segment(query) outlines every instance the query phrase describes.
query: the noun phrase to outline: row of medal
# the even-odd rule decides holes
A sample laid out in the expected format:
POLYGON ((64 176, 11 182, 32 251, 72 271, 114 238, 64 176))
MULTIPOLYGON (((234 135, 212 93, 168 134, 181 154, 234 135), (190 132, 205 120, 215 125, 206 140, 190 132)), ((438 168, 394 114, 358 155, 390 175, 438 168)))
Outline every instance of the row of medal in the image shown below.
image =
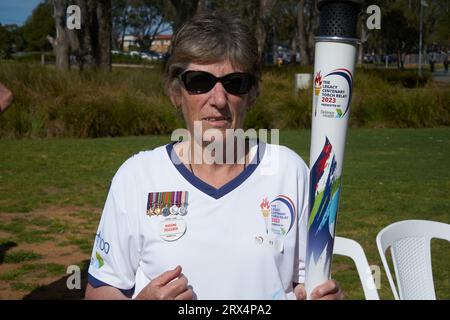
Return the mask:
POLYGON ((175 241, 182 237, 186 231, 186 222, 183 216, 187 215, 187 191, 176 191, 172 192, 154 192, 148 194, 147 215, 152 216, 161 216, 162 219, 159 222, 159 234, 162 239, 166 241, 175 241))
POLYGON ((161 216, 167 217, 171 215, 179 215, 183 216, 187 214, 187 191, 175 191, 173 192, 152 192, 148 194, 147 211, 147 215, 152 216, 161 216))

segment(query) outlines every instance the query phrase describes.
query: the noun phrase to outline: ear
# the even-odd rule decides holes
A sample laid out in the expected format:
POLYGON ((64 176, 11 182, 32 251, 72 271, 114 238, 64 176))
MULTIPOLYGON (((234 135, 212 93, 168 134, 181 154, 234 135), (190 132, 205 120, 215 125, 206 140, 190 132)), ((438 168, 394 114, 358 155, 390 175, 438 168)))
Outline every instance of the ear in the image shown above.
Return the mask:
POLYGON ((171 90, 169 97, 172 103, 177 109, 181 109, 181 98, 179 90, 171 90))

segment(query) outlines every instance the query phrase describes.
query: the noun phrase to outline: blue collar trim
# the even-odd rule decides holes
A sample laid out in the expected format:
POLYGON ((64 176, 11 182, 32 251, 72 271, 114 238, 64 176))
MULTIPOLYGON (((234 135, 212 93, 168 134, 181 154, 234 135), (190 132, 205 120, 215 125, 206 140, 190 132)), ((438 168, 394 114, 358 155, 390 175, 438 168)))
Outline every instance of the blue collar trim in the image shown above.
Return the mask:
POLYGON ((264 155, 266 146, 265 143, 258 142, 257 151, 255 156, 256 158, 256 163, 251 163, 254 161, 250 161, 245 170, 232 180, 218 189, 212 186, 195 176, 181 161, 176 153, 174 152, 173 147, 176 142, 174 142, 166 145, 166 149, 170 160, 175 167, 179 172, 188 182, 201 191, 206 194, 217 200, 235 189, 251 176, 260 163, 264 155))

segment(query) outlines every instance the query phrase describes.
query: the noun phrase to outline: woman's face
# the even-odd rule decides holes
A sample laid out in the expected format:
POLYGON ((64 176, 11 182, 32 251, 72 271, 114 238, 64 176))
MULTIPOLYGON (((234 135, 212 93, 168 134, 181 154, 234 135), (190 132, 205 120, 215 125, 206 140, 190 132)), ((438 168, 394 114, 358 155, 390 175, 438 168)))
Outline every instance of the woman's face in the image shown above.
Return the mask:
MULTIPOLYGON (((241 95, 235 95, 228 93, 220 82, 217 82, 213 88, 208 92, 200 94, 189 93, 180 82, 180 86, 179 95, 172 94, 171 100, 177 107, 181 107, 188 130, 193 134, 194 132, 194 122, 199 121, 202 125, 202 134, 208 129, 219 129, 224 134, 226 129, 237 129, 243 127, 244 119, 245 115, 249 108, 254 102, 256 98, 256 91, 253 87, 249 93, 241 95)), ((210 73, 217 77, 221 77, 231 73, 243 71, 233 68, 229 61, 215 63, 206 65, 202 65, 193 63, 189 64, 186 71, 205 71, 210 73)))

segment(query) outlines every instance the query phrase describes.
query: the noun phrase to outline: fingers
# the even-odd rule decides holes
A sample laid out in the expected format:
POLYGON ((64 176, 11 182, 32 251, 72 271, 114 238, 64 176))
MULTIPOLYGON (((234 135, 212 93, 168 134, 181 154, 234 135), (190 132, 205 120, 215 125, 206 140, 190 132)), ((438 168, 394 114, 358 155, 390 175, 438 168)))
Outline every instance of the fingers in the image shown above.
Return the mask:
POLYGON ((194 291, 190 288, 186 288, 188 289, 177 296, 176 295, 175 300, 192 300, 194 295, 193 292, 194 291))
POLYGON ((171 296, 175 297, 180 294, 188 290, 188 280, 185 275, 181 275, 179 278, 167 284, 165 288, 167 289, 171 296))
POLYGON ((138 294, 137 298, 141 299, 158 300, 170 300, 175 299, 184 300, 188 300, 193 298, 193 293, 192 289, 188 288, 188 280, 186 276, 181 273, 182 268, 178 265, 175 269, 167 271, 163 273, 159 276, 154 279, 138 294))
POLYGON ((156 278, 152 281, 156 286, 164 286, 173 280, 180 276, 182 268, 179 266, 178 265, 175 269, 167 271, 162 274, 156 278))
POLYGON ((343 298, 343 293, 335 280, 329 280, 324 283, 318 286, 312 291, 311 295, 311 299, 315 300, 319 299, 320 300, 342 300, 343 298))
POLYGON ((303 284, 297 284, 294 288, 294 292, 297 300, 305 300, 307 296, 306 291, 306 290, 303 284))

